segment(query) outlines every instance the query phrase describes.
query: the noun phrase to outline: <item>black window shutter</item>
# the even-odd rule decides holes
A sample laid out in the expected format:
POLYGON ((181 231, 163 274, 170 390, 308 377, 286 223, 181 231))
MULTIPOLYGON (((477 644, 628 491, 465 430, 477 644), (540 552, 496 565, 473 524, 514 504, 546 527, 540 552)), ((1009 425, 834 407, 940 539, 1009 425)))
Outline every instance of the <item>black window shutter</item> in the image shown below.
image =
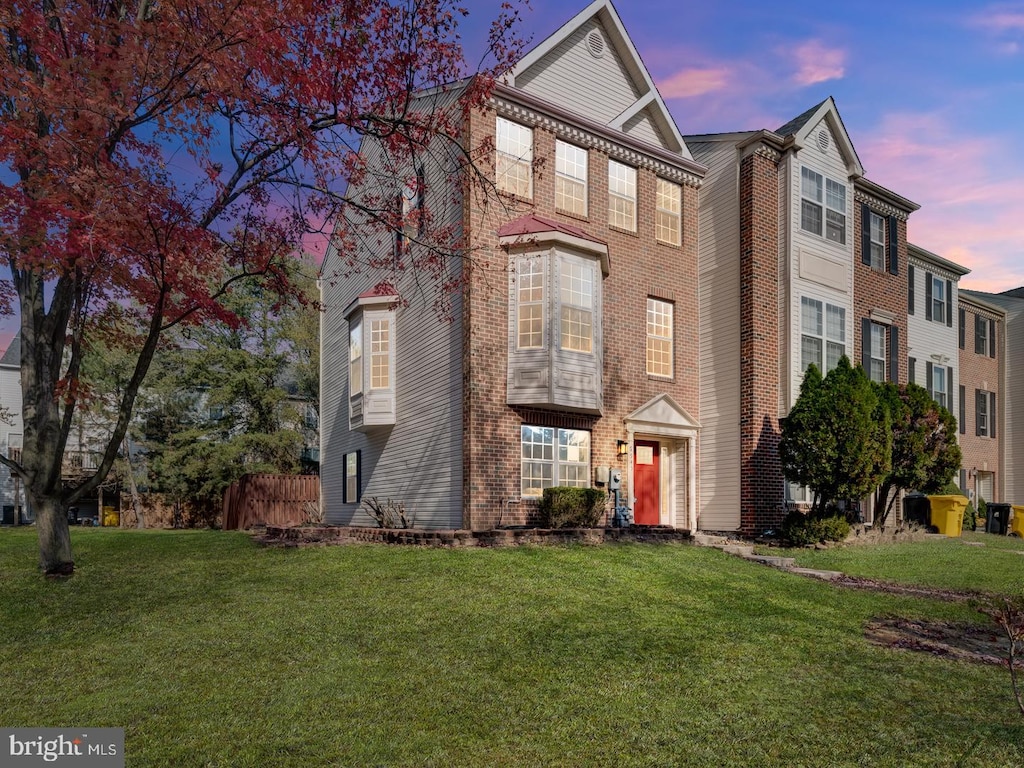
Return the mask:
POLYGON ((946 294, 945 298, 946 304, 946 323, 948 327, 952 327, 952 283, 948 279, 946 282, 946 294))
POLYGON ((894 325, 889 327, 889 371, 888 380, 894 382, 898 382, 899 340, 899 328, 894 325))
POLYGON ((963 308, 959 308, 958 313, 959 339, 959 349, 965 349, 965 337, 966 313, 963 308))
POLYGON ((908 383, 916 383, 915 378, 915 371, 916 359, 912 357, 908 357, 908 383))
POLYGON ((967 489, 967 469, 961 468, 959 473, 960 479, 959 485, 960 489, 966 493, 967 489))
POLYGON ((925 278, 925 282, 926 320, 932 320, 932 274, 926 271, 925 278))
POLYGON ((871 326, 872 324, 869 318, 862 318, 862 352, 861 365, 865 372, 870 376, 871 326))
POLYGON ((947 366, 946 371, 947 382, 946 391, 946 407, 950 410, 952 410, 953 382, 953 369, 951 366, 947 366))
POLYGON ((989 417, 989 421, 990 425, 989 430, 989 436, 995 438, 996 436, 996 393, 989 393, 990 400, 989 417))
POLYGON ((965 420, 966 402, 966 391, 964 385, 959 385, 959 434, 966 434, 965 420))
POLYGON ((871 265, 870 213, 870 209, 866 203, 862 203, 861 208, 862 238, 862 263, 867 266, 871 265))
POLYGON ((425 223, 425 197, 426 193, 425 182, 425 172, 422 166, 417 169, 417 196, 416 207, 418 215, 418 233, 421 237, 424 233, 425 223))
POLYGON ((985 400, 987 396, 985 392, 976 389, 976 428, 975 432, 976 436, 982 435, 981 426, 981 414, 987 404, 985 400))
POLYGON ((915 311, 914 301, 915 285, 915 273, 914 266, 908 265, 907 276, 908 274, 908 314, 913 315, 915 311))
POLYGON ((925 386, 930 396, 933 396, 933 365, 931 361, 926 361, 926 382, 925 386))
POLYGON ((989 320, 989 331, 988 335, 989 345, 989 357, 996 358, 996 325, 994 320, 989 320))
POLYGON ((896 216, 890 215, 888 221, 888 228, 889 240, 888 244, 889 260, 889 271, 891 275, 899 275, 898 256, 898 225, 896 216))

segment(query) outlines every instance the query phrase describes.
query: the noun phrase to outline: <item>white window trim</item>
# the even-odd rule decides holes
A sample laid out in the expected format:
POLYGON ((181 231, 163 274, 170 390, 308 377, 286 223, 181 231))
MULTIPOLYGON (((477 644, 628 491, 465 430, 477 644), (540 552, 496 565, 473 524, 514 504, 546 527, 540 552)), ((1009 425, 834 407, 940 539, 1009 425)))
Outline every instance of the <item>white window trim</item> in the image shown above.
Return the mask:
POLYGON ((657 241, 678 247, 681 243, 682 223, 682 186, 657 177, 655 231, 657 241), (669 202, 669 208, 662 204, 669 202))
POLYGON ((362 319, 361 315, 349 320, 349 393, 351 397, 361 394, 364 376, 363 350, 364 346, 362 328, 362 319))
POLYGON ((626 231, 637 232, 637 168, 609 159, 608 172, 609 225, 626 231), (612 206, 613 201, 622 201, 630 212, 630 220, 628 224, 624 224, 618 220, 621 213, 612 206), (616 172, 620 169, 624 172, 620 175, 616 172), (615 189, 619 185, 623 189, 615 189))
POLYGON ((499 116, 496 119, 495 150, 495 184, 498 190, 529 199, 533 198, 533 179, 532 170, 534 150, 534 137, 532 128, 499 116), (525 189, 521 188, 520 175, 517 171, 513 178, 512 169, 517 170, 525 168, 526 181, 525 189))
POLYGON ((556 138, 555 209, 577 216, 588 217, 588 163, 589 159, 587 150, 556 138), (581 188, 582 194, 578 196, 567 192, 581 188))
POLYGON ((520 488, 521 495, 525 498, 541 498, 544 488, 557 486, 590 487, 591 465, 592 435, 590 431, 538 426, 523 424, 520 430, 521 459, 520 488), (551 458, 526 455, 524 438, 528 430, 547 431, 551 432, 551 441, 530 442, 529 445, 549 448, 551 458), (580 448, 586 452, 586 460, 582 462, 562 458, 563 447, 567 453, 577 446, 565 440, 568 435, 586 435, 586 446, 580 448), (533 472, 527 473, 527 465, 539 465, 550 466, 550 484, 543 475, 539 479, 541 484, 532 483, 528 489, 526 485, 526 478, 538 479, 533 472), (577 476, 575 480, 565 478, 563 470, 575 468, 577 476))
POLYGON ((869 326, 871 336, 869 350, 869 357, 871 369, 868 373, 870 379, 879 382, 885 382, 887 379, 887 360, 886 349, 888 333, 888 329, 885 325, 872 321, 869 326), (881 378, 875 378, 874 373, 875 363, 881 363, 881 378), (881 334, 880 343, 880 350, 876 344, 878 332, 881 334))
POLYGON ((809 364, 805 365, 803 357, 803 337, 810 337, 820 340, 821 359, 816 364, 823 377, 836 365, 829 366, 829 344, 841 346, 841 350, 836 359, 836 363, 844 355, 848 354, 846 345, 847 325, 847 308, 813 296, 801 296, 800 307, 800 367, 801 373, 805 373, 809 364), (822 329, 820 333, 807 331, 803 324, 805 302, 814 302, 820 305, 820 320, 822 329), (841 312, 840 337, 836 338, 829 335, 828 316, 830 308, 841 312))
POLYGON ((800 222, 801 230, 822 238, 830 242, 840 245, 846 245, 848 220, 847 209, 849 195, 846 184, 831 178, 806 166, 801 166, 800 194, 801 204, 800 222), (817 208, 819 212, 820 231, 805 226, 803 208, 805 202, 817 208), (805 173, 813 176, 817 181, 817 195, 807 195, 805 187, 805 173), (833 226, 838 225, 839 239, 829 237, 829 211, 836 217, 841 217, 841 222, 833 222, 833 226), (842 209, 833 205, 830 199, 830 184, 837 192, 842 191, 842 209))
POLYGON ((945 296, 946 290, 946 281, 938 275, 932 275, 931 298, 932 302, 931 315, 932 321, 941 324, 945 325, 947 321, 946 314, 950 304, 949 297, 945 296))
POLYGON ((950 403, 950 393, 946 392, 946 388, 948 375, 947 371, 948 366, 937 364, 932 364, 932 398, 941 406, 948 408, 950 403), (938 398, 940 394, 943 395, 943 399, 938 398))
POLYGON ((882 216, 869 209, 869 231, 871 268, 878 271, 886 271, 886 241, 888 226, 887 220, 882 216), (878 231, 876 233, 876 222, 878 231))
POLYGON ((648 375, 660 378, 671 379, 674 375, 674 305, 670 302, 648 296, 647 303, 647 323, 646 369, 648 375), (664 363, 655 366, 652 357, 658 356, 661 351, 657 347, 664 344, 667 348, 667 371, 653 369, 664 367, 664 363), (664 318, 667 322, 659 322, 659 318, 664 318), (657 332, 665 330, 667 335, 657 332))

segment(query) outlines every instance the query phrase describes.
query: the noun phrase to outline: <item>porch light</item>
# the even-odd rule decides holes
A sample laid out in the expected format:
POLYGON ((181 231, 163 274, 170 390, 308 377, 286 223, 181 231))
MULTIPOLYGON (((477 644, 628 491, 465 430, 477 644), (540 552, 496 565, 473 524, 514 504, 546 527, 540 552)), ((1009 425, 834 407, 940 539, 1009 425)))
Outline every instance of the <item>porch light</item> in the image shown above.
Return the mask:
POLYGON ((617 453, 618 457, 625 457, 628 452, 628 442, 620 439, 616 441, 617 449, 617 453))

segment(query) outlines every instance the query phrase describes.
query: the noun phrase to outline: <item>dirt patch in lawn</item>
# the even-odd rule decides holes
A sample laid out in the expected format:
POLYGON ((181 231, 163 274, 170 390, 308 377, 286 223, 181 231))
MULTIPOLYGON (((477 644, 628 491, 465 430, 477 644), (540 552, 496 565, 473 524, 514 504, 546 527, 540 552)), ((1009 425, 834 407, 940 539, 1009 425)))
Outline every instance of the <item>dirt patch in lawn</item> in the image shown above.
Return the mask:
MULTIPOLYGON (((865 628, 865 635, 870 642, 883 646, 926 653, 958 660, 1006 666, 1008 642, 996 627, 940 621, 929 621, 899 617, 881 617, 869 621, 865 628)), ((1018 666, 1024 667, 1024 662, 1018 662, 1018 666)))
POLYGON ((890 594, 936 599, 948 602, 967 602, 971 600, 985 599, 982 593, 963 590, 953 590, 901 584, 854 576, 843 575, 832 580, 831 583, 840 586, 883 592, 890 594))

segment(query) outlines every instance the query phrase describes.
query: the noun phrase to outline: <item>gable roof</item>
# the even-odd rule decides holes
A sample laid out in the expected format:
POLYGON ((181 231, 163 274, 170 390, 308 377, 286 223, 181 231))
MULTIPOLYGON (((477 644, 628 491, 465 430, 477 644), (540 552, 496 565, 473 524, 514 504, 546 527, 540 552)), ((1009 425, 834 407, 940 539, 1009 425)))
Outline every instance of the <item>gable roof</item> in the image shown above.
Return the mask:
POLYGON ((798 147, 804 146, 813 141, 810 134, 822 120, 826 121, 833 134, 840 153, 843 157, 852 176, 864 176, 864 169, 842 121, 833 98, 829 97, 782 126, 774 132, 784 139, 791 139, 798 147))
POLYGON ((0 366, 13 367, 20 368, 20 364, 21 360, 20 356, 21 334, 19 330, 12 339, 7 349, 0 359, 0 366))
POLYGON ((625 125, 645 113, 651 119, 671 150, 692 161, 692 157, 650 74, 627 33, 621 19, 610 0, 595 0, 519 60, 505 76, 505 83, 516 88, 516 79, 528 79, 534 70, 541 67, 546 58, 591 20, 596 20, 603 28, 637 96, 633 103, 608 122, 609 127, 623 132, 625 125))

